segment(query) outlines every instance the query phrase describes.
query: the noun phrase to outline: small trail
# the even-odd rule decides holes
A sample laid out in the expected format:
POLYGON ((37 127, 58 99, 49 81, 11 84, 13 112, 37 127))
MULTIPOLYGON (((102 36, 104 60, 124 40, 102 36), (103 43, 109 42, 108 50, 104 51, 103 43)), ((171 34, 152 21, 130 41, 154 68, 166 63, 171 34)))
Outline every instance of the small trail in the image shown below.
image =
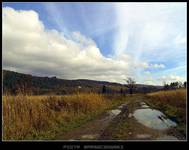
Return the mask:
POLYGON ((122 104, 116 109, 110 110, 102 114, 93 120, 85 124, 80 127, 73 130, 67 133, 60 135, 55 139, 60 140, 95 140, 99 139, 101 135, 114 118, 121 113, 121 108, 127 104, 122 104))
MULTIPOLYGON (((128 108, 125 112, 124 110, 111 122, 110 126, 108 126, 100 137, 99 140, 129 140, 133 141, 150 140, 159 140, 157 141, 164 140, 171 140, 175 141, 182 140, 182 135, 175 129, 167 127, 166 129, 165 126, 160 126, 164 128, 159 128, 160 119, 159 121, 158 115, 155 119, 157 118, 157 124, 154 124, 154 119, 153 113, 151 117, 149 114, 150 113, 142 114, 140 111, 139 116, 141 117, 145 116, 149 116, 149 117, 145 122, 144 124, 141 122, 137 120, 136 116, 134 116, 134 112, 137 110, 152 110, 152 112, 158 111, 154 109, 147 105, 142 98, 138 99, 137 99, 128 104, 128 108), (158 124, 158 129, 157 127, 158 124)), ((160 120, 164 122, 164 120, 160 120)))
POLYGON ((93 120, 73 130, 66 133, 61 134, 56 137, 56 140, 109 140, 159 140, 177 140, 179 139, 174 136, 170 135, 167 134, 167 130, 157 130, 147 127, 140 123, 135 119, 133 115, 133 111, 139 108, 143 108, 147 107, 142 98, 138 99, 138 98, 129 103, 124 103, 116 108, 117 109, 110 110, 100 115, 93 120), (124 126, 120 126, 125 122, 124 126), (116 138, 114 134, 118 134, 116 138))

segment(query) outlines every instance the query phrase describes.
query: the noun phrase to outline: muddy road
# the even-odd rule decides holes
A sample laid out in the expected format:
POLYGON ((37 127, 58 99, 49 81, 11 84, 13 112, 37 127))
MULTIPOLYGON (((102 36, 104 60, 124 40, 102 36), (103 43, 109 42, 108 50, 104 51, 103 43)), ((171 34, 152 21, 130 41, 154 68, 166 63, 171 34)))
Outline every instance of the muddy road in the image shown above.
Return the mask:
POLYGON ((180 140, 184 140, 184 137, 174 128, 177 124, 165 116, 161 111, 153 109, 152 107, 146 104, 143 97, 138 97, 138 98, 126 103, 124 103, 117 107, 102 114, 85 124, 66 133, 61 133, 57 135, 56 140, 95 140, 152 140, 172 140, 176 141, 180 140))

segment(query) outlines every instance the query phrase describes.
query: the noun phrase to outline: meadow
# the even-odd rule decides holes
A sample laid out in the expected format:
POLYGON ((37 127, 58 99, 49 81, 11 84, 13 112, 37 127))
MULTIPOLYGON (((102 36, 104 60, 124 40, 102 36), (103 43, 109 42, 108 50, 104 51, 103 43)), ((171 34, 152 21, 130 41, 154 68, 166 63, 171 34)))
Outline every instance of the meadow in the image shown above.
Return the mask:
POLYGON ((177 129, 183 134, 186 136, 186 113, 187 107, 186 109, 187 104, 187 100, 186 89, 174 89, 176 90, 161 91, 147 94, 147 103, 150 103, 155 108, 159 109, 165 113, 168 117, 178 123, 177 129))
POLYGON ((90 93, 86 94, 78 93, 74 95, 60 96, 34 96, 24 95, 20 94, 16 96, 11 96, 9 95, 3 96, 3 140, 32 140, 34 139, 39 140, 50 139, 54 139, 56 134, 59 132, 65 132, 77 127, 93 118, 99 114, 110 108, 114 107, 124 101, 120 96, 113 96, 112 98, 116 97, 117 101, 110 100, 110 97, 105 95, 90 93))
POLYGON ((145 102, 154 108, 161 110, 163 112, 170 118, 178 123, 177 129, 183 134, 186 135, 186 89, 179 89, 175 90, 161 91, 152 93, 144 94, 135 94, 131 96, 129 95, 113 94, 115 95, 107 94, 83 93, 71 94, 73 95, 58 96, 54 95, 42 96, 27 95, 19 94, 15 96, 7 95, 3 95, 3 140, 52 140, 56 139, 56 135, 61 132, 63 133, 71 131, 71 130, 80 126, 93 119, 104 112, 108 110, 116 107, 123 103, 128 102, 132 103, 132 100, 135 99, 145 98, 145 102))

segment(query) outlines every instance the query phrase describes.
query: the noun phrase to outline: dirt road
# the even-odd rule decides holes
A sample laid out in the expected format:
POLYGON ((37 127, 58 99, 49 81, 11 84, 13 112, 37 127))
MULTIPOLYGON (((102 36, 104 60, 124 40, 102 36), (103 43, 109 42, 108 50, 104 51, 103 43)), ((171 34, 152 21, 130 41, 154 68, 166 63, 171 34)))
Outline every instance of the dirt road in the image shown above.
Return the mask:
MULTIPOLYGON (((169 127, 171 128, 159 129, 153 128, 153 122, 151 122, 151 124, 147 123, 154 120, 147 118, 146 122, 142 123, 141 123, 139 119, 138 121, 134 113, 136 110, 141 109, 146 109, 150 110, 150 108, 153 112, 155 111, 149 107, 151 106, 146 105, 143 98, 141 97, 137 99, 136 99, 131 102, 127 103, 124 103, 118 107, 112 110, 110 110, 100 115, 93 120, 85 124, 80 127, 66 133, 61 133, 57 136, 56 140, 181 140, 183 136, 179 134, 176 130, 176 129, 169 127), (152 124, 152 127, 147 125, 151 125, 152 124)), ((156 125, 155 127, 166 127, 161 125, 164 125, 162 124, 167 122, 167 120, 161 118, 161 116, 157 116, 160 120, 155 120, 155 124, 157 122, 159 126, 156 125), (160 122, 161 119, 162 122, 160 122)), ((151 117, 148 113, 148 116, 151 117)), ((144 116, 146 115, 145 113, 144 116)))

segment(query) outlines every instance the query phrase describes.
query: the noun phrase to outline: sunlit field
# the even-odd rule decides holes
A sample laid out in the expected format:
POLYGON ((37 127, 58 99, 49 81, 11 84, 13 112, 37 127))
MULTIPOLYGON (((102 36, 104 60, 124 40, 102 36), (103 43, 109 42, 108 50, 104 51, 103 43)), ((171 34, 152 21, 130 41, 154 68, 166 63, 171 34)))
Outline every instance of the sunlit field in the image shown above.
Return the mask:
POLYGON ((145 101, 153 107, 160 110, 166 114, 170 118, 178 123, 177 129, 183 134, 186 135, 186 89, 179 89, 175 90, 162 91, 146 94, 134 94, 133 96, 127 95, 126 96, 118 94, 117 95, 103 94, 87 93, 89 94, 80 93, 71 95, 61 96, 39 96, 25 95, 21 94, 14 96, 7 95, 3 96, 3 140, 44 140, 55 139, 55 136, 60 132, 64 133, 78 127, 83 124, 92 120, 98 115, 123 103, 128 102, 132 103, 133 100, 143 98, 141 97, 146 97, 145 101))
POLYGON ((21 95, 15 96, 3 96, 3 131, 4 129, 3 135, 4 139, 23 139, 29 136, 34 136, 41 132, 41 131, 45 131, 54 126, 60 122, 69 122, 77 118, 77 117, 81 117, 90 113, 95 113, 101 110, 106 108, 108 106, 108 102, 104 100, 104 98, 100 95, 90 93, 92 94, 80 94, 68 96, 25 96, 21 95))
MULTIPOLYGON (((59 126, 61 126, 63 132, 80 125, 81 124, 107 109, 114 106, 123 101, 124 100, 117 99, 117 101, 111 101, 106 99, 111 97, 109 96, 103 96, 99 94, 90 93, 88 94, 78 94, 66 96, 25 96, 21 94, 14 96, 3 96, 3 139, 7 140, 40 139, 45 139, 43 138, 51 139, 57 133, 56 128, 59 132, 60 129, 59 126)), ((119 96, 111 96, 114 98, 119 96)))

